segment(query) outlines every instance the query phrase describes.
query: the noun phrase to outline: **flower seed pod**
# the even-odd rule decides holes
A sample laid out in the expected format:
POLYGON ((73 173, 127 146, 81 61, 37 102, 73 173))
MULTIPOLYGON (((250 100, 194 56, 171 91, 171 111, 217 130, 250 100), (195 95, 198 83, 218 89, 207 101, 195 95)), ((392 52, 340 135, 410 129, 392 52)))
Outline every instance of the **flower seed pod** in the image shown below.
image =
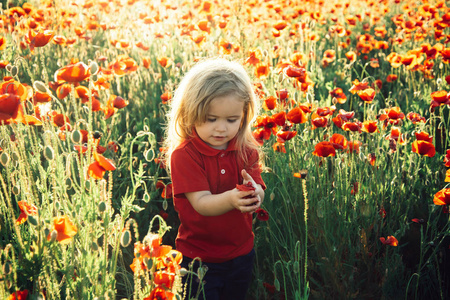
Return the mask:
POLYGON ((100 213, 104 212, 106 209, 106 203, 103 201, 101 201, 98 206, 98 209, 100 213))
POLYGON ((188 274, 188 272, 186 268, 180 268, 180 270, 179 271, 181 276, 184 276, 188 274))
POLYGON ((10 157, 8 153, 7 152, 3 152, 0 156, 0 163, 5 167, 9 164, 10 160, 10 157))
POLYGON ((34 216, 30 215, 28 215, 27 219, 30 224, 34 226, 37 226, 38 225, 38 221, 37 220, 34 216))
POLYGON ((81 132, 78 130, 74 130, 71 135, 71 139, 73 143, 77 144, 81 144, 82 142, 83 137, 81 132))
POLYGON ((90 67, 89 65, 91 75, 96 75, 99 69, 99 67, 97 63, 98 62, 93 61, 90 63, 90 67))
POLYGON ((43 93, 47 93, 47 88, 45 84, 43 82, 39 81, 35 81, 33 84, 34 89, 38 91, 43 93))
POLYGON ((51 243, 55 241, 57 237, 58 233, 56 230, 53 230, 50 234, 50 241, 51 243))
POLYGON ((18 70, 17 66, 12 66, 10 72, 10 73, 13 77, 17 75, 18 71, 18 70))
POLYGON ((131 232, 129 230, 125 230, 122 234, 120 241, 122 247, 128 247, 131 241, 131 232))
POLYGON ((45 145, 44 151, 43 153, 45 158, 48 160, 53 160, 54 158, 54 151, 52 147, 48 145, 46 147, 45 145))
POLYGON ((271 192, 270 196, 270 200, 273 201, 275 198, 275 193, 271 192))

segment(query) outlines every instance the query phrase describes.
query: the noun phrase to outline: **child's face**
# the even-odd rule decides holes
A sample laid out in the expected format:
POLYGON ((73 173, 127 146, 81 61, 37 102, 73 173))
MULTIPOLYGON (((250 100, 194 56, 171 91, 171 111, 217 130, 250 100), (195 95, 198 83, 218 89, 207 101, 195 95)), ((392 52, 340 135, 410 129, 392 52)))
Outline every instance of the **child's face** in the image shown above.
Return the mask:
POLYGON ((207 114, 205 122, 195 126, 198 136, 206 143, 213 148, 218 149, 226 149, 230 140, 234 138, 240 129, 244 108, 244 102, 232 94, 218 97, 211 101, 207 114))

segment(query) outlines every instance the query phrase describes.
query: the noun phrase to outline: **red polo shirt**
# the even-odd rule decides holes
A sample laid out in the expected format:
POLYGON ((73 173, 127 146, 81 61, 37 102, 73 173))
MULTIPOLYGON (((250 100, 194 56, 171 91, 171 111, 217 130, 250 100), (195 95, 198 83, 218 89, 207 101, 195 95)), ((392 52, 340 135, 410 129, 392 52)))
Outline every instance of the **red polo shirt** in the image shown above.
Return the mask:
POLYGON ((184 255, 191 258, 199 257, 205 262, 217 263, 226 261, 249 253, 253 247, 254 235, 252 229, 252 213, 242 213, 235 209, 219 216, 202 216, 191 205, 184 193, 202 191, 209 191, 213 194, 218 194, 235 188, 237 184, 242 184, 241 170, 245 169, 255 181, 265 189, 264 183, 261 177, 261 170, 257 151, 253 150, 249 153, 249 163, 245 166, 237 160, 237 154, 234 138, 229 144, 227 150, 220 150, 212 148, 195 135, 195 137, 184 142, 173 151, 171 158, 171 174, 173 187, 174 205, 181 222, 176 240, 176 248, 184 255))

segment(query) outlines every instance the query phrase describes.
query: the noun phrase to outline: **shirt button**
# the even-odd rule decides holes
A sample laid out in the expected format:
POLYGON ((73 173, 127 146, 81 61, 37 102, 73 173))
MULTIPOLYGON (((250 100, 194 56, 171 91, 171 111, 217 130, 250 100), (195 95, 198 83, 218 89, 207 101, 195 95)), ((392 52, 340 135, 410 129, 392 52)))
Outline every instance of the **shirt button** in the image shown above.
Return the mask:
POLYGON ((223 153, 221 153, 220 157, 224 157, 226 155, 223 153))
POLYGON ((221 174, 225 174, 225 169, 222 169, 221 172, 221 174))

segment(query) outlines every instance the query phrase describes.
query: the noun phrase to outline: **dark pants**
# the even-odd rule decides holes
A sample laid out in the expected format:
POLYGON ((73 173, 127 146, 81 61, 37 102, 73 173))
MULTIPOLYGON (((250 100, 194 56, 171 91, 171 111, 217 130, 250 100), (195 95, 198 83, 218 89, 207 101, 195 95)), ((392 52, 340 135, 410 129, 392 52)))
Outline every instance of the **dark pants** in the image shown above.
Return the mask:
MULTIPOLYGON (((198 269, 200 265, 207 270, 203 278, 204 285, 203 289, 200 293, 198 299, 211 300, 244 300, 251 280, 253 267, 253 262, 255 254, 253 249, 249 254, 221 263, 206 263, 195 260, 193 264, 193 272, 198 273, 198 269)), ((182 277, 186 290, 186 299, 193 299, 197 294, 200 282, 198 276, 189 274, 182 277)), ((180 266, 190 271, 189 264, 194 260, 184 256, 180 266)))

